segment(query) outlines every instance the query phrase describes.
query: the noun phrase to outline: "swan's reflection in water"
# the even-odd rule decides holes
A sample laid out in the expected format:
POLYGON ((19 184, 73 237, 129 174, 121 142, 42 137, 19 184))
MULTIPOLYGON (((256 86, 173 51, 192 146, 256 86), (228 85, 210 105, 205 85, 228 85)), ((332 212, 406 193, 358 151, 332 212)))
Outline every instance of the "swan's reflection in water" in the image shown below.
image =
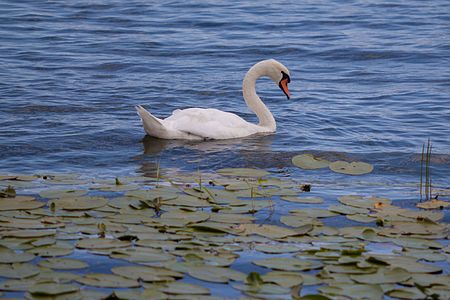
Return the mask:
POLYGON ((268 159, 268 155, 272 154, 272 143, 274 139, 274 135, 256 135, 249 137, 236 139, 200 141, 178 140, 167 140, 151 137, 147 135, 142 141, 144 150, 140 165, 138 172, 151 177, 155 177, 160 163, 160 166, 195 170, 198 168, 211 170, 223 167, 244 166, 252 166, 267 167, 256 162, 268 159))

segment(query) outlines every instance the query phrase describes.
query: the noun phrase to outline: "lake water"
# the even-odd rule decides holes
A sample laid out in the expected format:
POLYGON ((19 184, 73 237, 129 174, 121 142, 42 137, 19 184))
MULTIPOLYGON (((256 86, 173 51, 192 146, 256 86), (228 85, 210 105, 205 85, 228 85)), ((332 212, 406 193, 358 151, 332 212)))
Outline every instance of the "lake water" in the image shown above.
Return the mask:
MULTIPOLYGON (((194 169, 232 165, 277 166, 269 157, 290 157, 292 153, 304 151, 336 152, 361 155, 373 163, 375 158, 399 165, 409 164, 427 139, 431 138, 435 153, 450 154, 450 118, 450 3, 446 1, 353 1, 343 3, 339 1, 259 1, 255 2, 225 1, 1 1, 0 6, 0 156, 2 172, 72 171, 93 174, 109 172, 116 174, 139 172, 149 163, 161 159, 161 165, 194 169), (288 100, 269 79, 260 79, 257 91, 276 117, 279 132, 271 136, 229 141, 224 143, 190 144, 144 140, 144 132, 133 107, 141 103, 158 117, 168 116, 175 108, 212 107, 236 113, 255 123, 257 118, 246 108, 241 95, 241 81, 248 68, 258 61, 274 57, 290 68, 292 100, 288 100)), ((449 157, 444 154, 438 162, 449 165, 449 157)))
MULTIPOLYGON (((156 169, 210 172, 221 167, 256 167, 312 184, 314 195, 324 197, 327 205, 336 200, 336 196, 350 193, 373 194, 392 198, 404 206, 414 206, 417 199, 422 145, 430 138, 433 145, 431 164, 433 183, 441 187, 450 187, 450 2, 444 0, 418 1, 180 1, 0 1, 0 173, 50 173, 73 172, 88 176, 155 175, 156 169), (258 81, 257 91, 275 116, 278 130, 276 134, 234 140, 202 142, 167 141, 146 137, 134 107, 141 104, 158 117, 167 117, 175 108, 212 107, 235 113, 250 121, 256 122, 256 116, 246 107, 241 94, 242 77, 255 62, 273 57, 288 67, 291 73, 291 101, 268 78, 258 81), (290 161, 297 153, 314 153, 333 160, 361 160, 374 164, 374 172, 360 177, 332 173, 328 170, 306 171, 294 167, 290 161)), ((293 208, 277 206, 277 213, 282 214, 293 208)))

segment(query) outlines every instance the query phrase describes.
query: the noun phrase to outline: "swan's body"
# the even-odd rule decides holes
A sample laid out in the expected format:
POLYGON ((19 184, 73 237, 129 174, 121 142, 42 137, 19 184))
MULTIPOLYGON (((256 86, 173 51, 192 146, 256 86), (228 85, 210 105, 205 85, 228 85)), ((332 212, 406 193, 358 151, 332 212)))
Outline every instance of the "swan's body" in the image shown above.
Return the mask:
POLYGON ((275 60, 272 59, 259 62, 252 67, 247 73, 243 81, 243 96, 248 107, 258 116, 259 124, 249 123, 237 115, 215 109, 191 108, 180 110, 175 110, 171 116, 165 119, 157 119, 141 106, 136 107, 138 113, 142 120, 145 131, 148 135, 165 139, 188 139, 192 140, 221 139, 239 138, 259 133, 271 133, 276 131, 276 123, 274 117, 266 106, 257 95, 255 90, 256 80, 260 77, 267 76, 276 81, 289 99, 289 93, 287 85, 290 81, 289 72, 283 65, 275 60))

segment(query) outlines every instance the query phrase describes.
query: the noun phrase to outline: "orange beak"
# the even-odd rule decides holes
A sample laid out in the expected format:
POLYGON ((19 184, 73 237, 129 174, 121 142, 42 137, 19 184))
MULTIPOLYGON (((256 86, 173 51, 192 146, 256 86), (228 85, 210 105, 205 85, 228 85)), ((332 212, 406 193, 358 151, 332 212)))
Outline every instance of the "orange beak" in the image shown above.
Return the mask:
POLYGON ((289 100, 291 95, 288 88, 288 84, 290 81, 289 77, 286 77, 279 81, 279 86, 284 93, 287 97, 289 100))

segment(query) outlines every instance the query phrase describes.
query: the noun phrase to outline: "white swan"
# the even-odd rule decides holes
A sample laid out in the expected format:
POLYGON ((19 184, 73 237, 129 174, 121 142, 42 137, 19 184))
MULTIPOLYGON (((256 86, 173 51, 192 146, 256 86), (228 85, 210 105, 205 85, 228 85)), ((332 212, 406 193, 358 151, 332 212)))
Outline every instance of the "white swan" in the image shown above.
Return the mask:
POLYGON ((245 76, 243 82, 243 96, 247 105, 257 116, 259 120, 259 124, 250 123, 235 114, 214 109, 192 108, 180 110, 175 110, 171 116, 165 119, 158 119, 151 114, 141 106, 136 106, 137 111, 142 120, 143 126, 148 135, 164 139, 182 139, 197 140, 238 138, 260 133, 271 133, 276 131, 276 123, 272 114, 256 93, 255 87, 257 79, 263 76, 267 76, 277 83, 289 100, 290 96, 288 85, 290 81, 289 71, 284 65, 273 59, 268 59, 260 62, 251 67, 245 76))

